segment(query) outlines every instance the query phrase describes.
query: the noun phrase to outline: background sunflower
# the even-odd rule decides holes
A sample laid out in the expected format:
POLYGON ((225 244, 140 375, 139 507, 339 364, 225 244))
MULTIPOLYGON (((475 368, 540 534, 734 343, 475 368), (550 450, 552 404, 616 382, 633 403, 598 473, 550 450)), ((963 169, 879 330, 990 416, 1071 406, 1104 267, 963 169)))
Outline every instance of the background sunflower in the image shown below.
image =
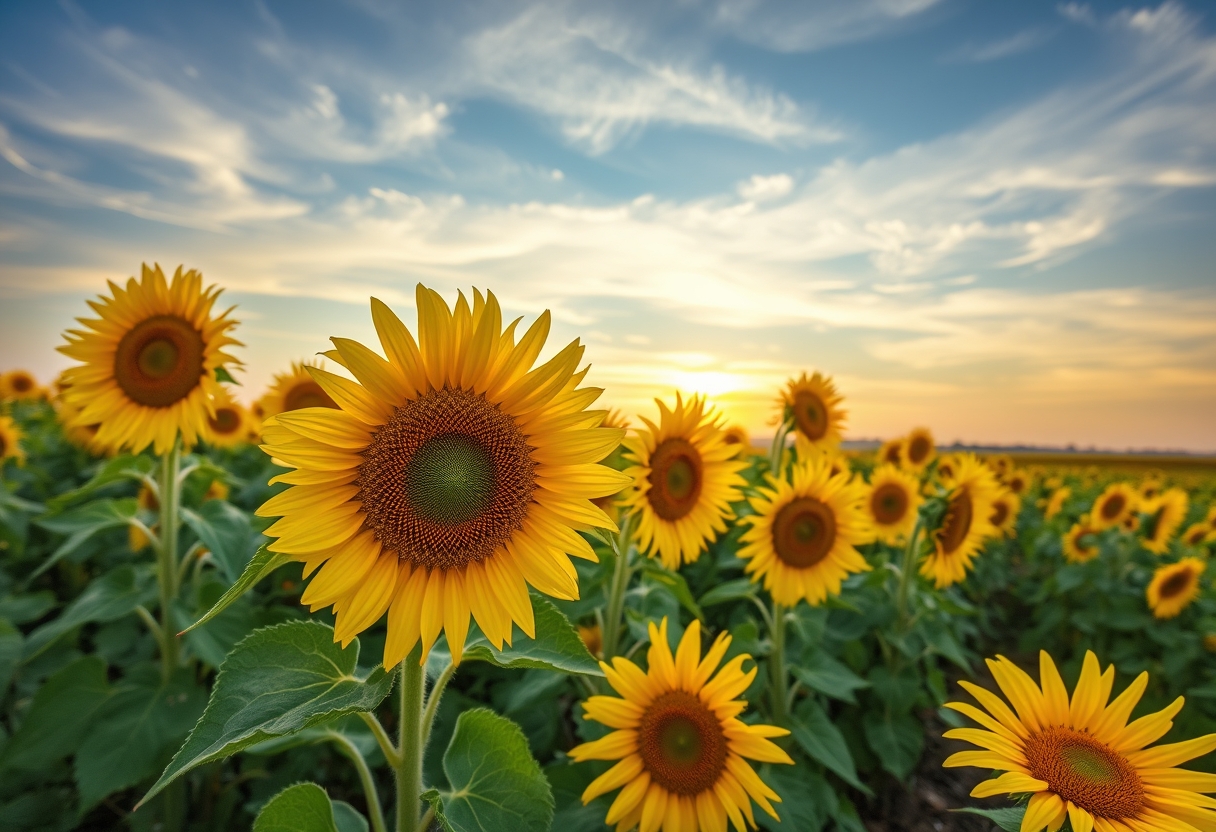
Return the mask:
POLYGON ((796 448, 800 457, 804 456, 813 448, 836 447, 842 439, 842 430, 846 417, 846 411, 840 406, 844 399, 839 394, 832 379, 817 371, 809 378, 805 372, 798 378, 790 380, 783 392, 781 403, 786 417, 792 420, 795 433, 796 448))
POLYGON ((933 579, 937 587, 941 588, 963 580, 971 563, 987 538, 995 536, 997 532, 991 521, 995 499, 999 492, 999 486, 991 470, 971 453, 957 455, 953 461, 952 476, 942 481, 949 492, 941 526, 932 534, 933 550, 921 565, 921 574, 933 579))
POLYGON ((890 463, 878 467, 872 473, 864 503, 869 519, 878 538, 891 545, 895 545, 912 533, 916 523, 918 510, 923 500, 919 492, 919 483, 913 476, 890 463))

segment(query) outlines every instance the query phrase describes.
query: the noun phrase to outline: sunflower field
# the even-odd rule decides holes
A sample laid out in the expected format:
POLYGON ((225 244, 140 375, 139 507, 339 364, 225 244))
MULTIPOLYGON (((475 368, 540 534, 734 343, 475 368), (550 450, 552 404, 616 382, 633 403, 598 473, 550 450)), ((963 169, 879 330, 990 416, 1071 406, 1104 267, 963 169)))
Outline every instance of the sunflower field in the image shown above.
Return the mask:
POLYGON ((1076 832, 1214 832, 1216 809, 1216 593, 1209 563, 1216 540, 1216 468, 1203 460, 1053 460, 939 448, 926 427, 867 452, 841 450, 847 403, 829 374, 805 373, 773 393, 773 437, 760 448, 701 397, 674 390, 648 413, 599 410, 579 340, 545 355, 550 313, 508 322, 492 292, 446 297, 419 285, 416 325, 371 298, 377 344, 334 337, 259 393, 240 389, 239 309, 222 312, 198 272, 144 267, 141 278, 110 286, 63 336, 71 367, 48 386, 18 367, 0 375, 0 829, 11 830, 131 829, 170 832, 424 832, 827 830, 1072 830, 1076 832))

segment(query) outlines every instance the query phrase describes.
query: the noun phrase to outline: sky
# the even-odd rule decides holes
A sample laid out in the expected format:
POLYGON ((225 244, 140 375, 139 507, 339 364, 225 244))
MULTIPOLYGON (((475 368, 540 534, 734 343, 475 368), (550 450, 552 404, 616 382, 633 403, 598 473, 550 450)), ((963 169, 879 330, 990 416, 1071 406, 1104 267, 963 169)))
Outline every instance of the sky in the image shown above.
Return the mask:
POLYGON ((47 379, 69 362, 53 350, 88 300, 150 263, 199 269, 238 308, 242 398, 256 398, 275 372, 327 348, 330 335, 374 341, 367 298, 376 295, 413 323, 414 286, 421 281, 451 299, 474 286, 494 291, 511 317, 553 312, 549 353, 580 337, 606 405, 653 416, 653 397, 698 391, 757 437, 769 433, 778 388, 793 374, 818 370, 834 377, 849 410, 847 438, 887 438, 924 424, 942 441, 1216 451, 1216 6, 1172 2, 1150 5, 934 0, 680 0, 668 3, 480 2, 8 2, 0 6, 0 369, 22 366, 47 379))

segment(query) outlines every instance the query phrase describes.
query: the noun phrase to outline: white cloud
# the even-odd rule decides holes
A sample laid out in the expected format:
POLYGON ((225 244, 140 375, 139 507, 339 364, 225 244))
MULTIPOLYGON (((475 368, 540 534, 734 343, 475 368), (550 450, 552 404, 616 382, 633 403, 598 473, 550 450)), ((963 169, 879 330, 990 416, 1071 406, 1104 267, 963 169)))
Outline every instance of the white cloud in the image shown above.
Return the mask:
POLYGON ((967 44, 955 50, 947 56, 947 60, 966 63, 984 63, 1009 57, 1029 51, 1046 43, 1055 34, 1052 30, 1037 28, 1023 30, 998 40, 982 44, 967 44))
POLYGON ((718 0, 715 21, 721 30, 744 41, 782 52, 805 52, 880 36, 896 29, 938 4, 941 0, 820 0, 814 3, 792 3, 781 0, 718 0))
POLYGON ((754 202, 764 202, 780 198, 787 195, 793 190, 794 182, 792 177, 787 174, 779 174, 768 176, 756 174, 738 185, 737 191, 743 199, 754 202))

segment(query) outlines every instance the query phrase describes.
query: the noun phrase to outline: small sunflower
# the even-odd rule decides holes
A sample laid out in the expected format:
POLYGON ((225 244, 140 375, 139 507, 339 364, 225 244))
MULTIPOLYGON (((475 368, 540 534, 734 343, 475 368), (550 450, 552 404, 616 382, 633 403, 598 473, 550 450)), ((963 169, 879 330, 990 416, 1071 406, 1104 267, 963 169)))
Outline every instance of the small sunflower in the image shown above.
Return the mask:
POLYGON ((998 478, 1003 479, 1013 469, 1014 465, 1012 458, 1007 454, 996 454, 988 457, 985 461, 989 468, 995 473, 998 478))
POLYGON ((740 487, 746 483, 738 473, 747 464, 735 459, 735 449, 726 443, 713 410, 706 411, 704 397, 694 397, 686 403, 678 392, 673 410, 657 399, 660 415, 659 425, 641 417, 648 427, 625 440, 626 458, 631 465, 625 472, 633 479, 634 487, 622 502, 623 507, 638 514, 638 549, 658 557, 667 568, 676 569, 683 563, 696 562, 709 539, 726 530, 726 521, 732 514, 729 504, 740 499, 740 487))
POLYGON ((208 417, 208 428, 205 437, 212 446, 225 448, 232 447, 246 442, 249 432, 249 419, 247 410, 234 400, 226 389, 221 388, 214 401, 214 413, 208 417))
POLYGON ((880 466, 873 471, 864 504, 871 523, 878 539, 894 546, 913 532, 922 498, 918 490, 919 484, 915 477, 888 463, 880 466))
POLYGON ((588 625, 581 625, 577 628, 579 636, 590 654, 594 656, 601 656, 602 652, 602 631, 598 624, 593 623, 588 625))
POLYGON ((1205 636, 1203 641, 1205 649, 1209 652, 1216 653, 1216 633, 1210 633, 1205 636))
POLYGON ((1216 802, 1201 795, 1216 792, 1216 776, 1177 768, 1179 764, 1216 750, 1216 734, 1162 746, 1147 747, 1168 733, 1185 700, 1180 697, 1162 711, 1127 722, 1148 684, 1148 673, 1142 673, 1109 705, 1115 672, 1112 664, 1104 672, 1092 651, 1085 654, 1079 680, 1071 698, 1050 655, 1040 652, 1040 685, 1005 657, 987 661, 992 674, 1013 708, 992 692, 968 682, 959 682, 985 709, 954 701, 946 704, 984 727, 951 729, 944 736, 969 742, 985 750, 959 751, 945 761, 946 768, 967 766, 1005 772, 981 783, 971 793, 975 798, 1004 794, 1031 794, 1020 828, 1025 832, 1059 829, 1067 818, 1076 832, 1178 832, 1216 829, 1216 802))
POLYGON ((1065 486, 1057 488, 1052 494, 1046 505, 1044 515, 1047 520, 1052 519, 1061 512, 1065 503, 1072 494, 1071 488, 1065 486))
POLYGON ((219 479, 214 479, 209 485, 207 490, 203 496, 203 501, 218 500, 227 500, 230 493, 230 489, 228 485, 219 479))
POLYGON ((158 265, 151 269, 144 265, 140 282, 131 277, 124 289, 110 281, 111 296, 89 304, 100 316, 96 319, 79 319, 86 330, 69 330, 59 351, 84 363, 65 371, 64 400, 78 409, 72 425, 99 425, 96 441, 106 447, 127 448, 136 454, 151 444, 158 455, 169 452, 179 435, 187 448, 206 432, 213 398, 221 390, 215 371, 224 365, 239 363, 223 349, 240 344, 227 334, 236 323, 227 317, 228 311, 214 318, 211 310, 220 292, 214 287, 203 288, 201 274, 194 270, 183 272, 180 266, 169 283, 158 265))
POLYGON ((795 431, 796 450, 801 458, 813 448, 836 447, 842 439, 841 431, 847 414, 841 406, 844 398, 839 395, 831 378, 816 372, 810 378, 804 372, 799 378, 790 380, 782 394, 781 401, 786 418, 792 418, 795 431))
POLYGON ((1024 470, 1015 468, 1010 468, 1003 478, 1003 482, 1010 492, 1019 497, 1029 489, 1030 485, 1030 478, 1028 473, 1024 470))
POLYGON ((7 416, 0 416, 0 462, 10 458, 15 459, 18 465, 23 465, 25 461, 25 454, 20 444, 23 437, 23 433, 14 420, 7 416))
POLYGON ((936 475, 939 481, 944 482, 953 478, 958 468, 958 455, 954 454, 938 456, 936 470, 936 475))
POLYGON ((736 449, 736 456, 744 457, 751 451, 751 442, 750 437, 746 429, 737 424, 733 424, 726 427, 723 431, 725 443, 736 449))
POLYGON ((1007 537, 1012 537, 1016 535, 1016 527, 1017 519, 1021 509, 1021 500, 1018 494, 1006 488, 1001 490, 993 502, 993 510, 990 520, 993 526, 1002 534, 1007 537))
POLYGON ((597 463, 618 446, 624 431, 599 427, 606 413, 585 410, 603 391, 579 387, 588 369, 576 370, 584 349, 576 339, 543 365, 533 367, 548 335, 550 316, 546 311, 516 342, 517 321, 504 328, 495 295, 474 290, 471 306, 462 293, 451 309, 437 292, 417 286, 418 341, 388 307, 373 298, 372 318, 388 360, 355 341, 334 337, 335 351, 326 354, 353 374, 355 382, 314 367, 309 372, 338 408, 312 407, 271 416, 264 426, 265 451, 293 471, 274 479, 294 486, 268 500, 256 513, 280 519, 266 531, 270 550, 296 556, 312 579, 301 600, 314 610, 333 605, 336 614, 335 639, 345 644, 388 612, 384 665, 389 669, 403 660, 421 639, 423 663, 440 632, 445 632, 454 662, 460 662, 471 615, 496 648, 511 641, 513 623, 533 638, 535 630, 528 586, 565 600, 578 598, 578 575, 567 553, 595 561, 594 551, 578 531, 616 527, 590 500, 620 490, 629 478, 597 463))
POLYGON ((44 394, 33 374, 19 369, 0 374, 0 399, 17 400, 30 400, 39 398, 44 394))
POLYGON ((813 605, 822 604, 829 595, 839 595, 843 581, 851 574, 871 570, 856 546, 874 539, 874 532, 866 515, 867 486, 843 473, 832 476, 827 458, 816 456, 794 464, 790 481, 768 478, 768 485, 749 501, 755 513, 742 519, 751 526, 742 536, 738 557, 747 561, 744 568, 754 581, 761 581, 777 603, 793 608, 801 598, 813 605))
POLYGON ((620 830, 683 832, 726 832, 728 820, 741 832, 747 824, 755 828, 752 800, 773 819, 779 819, 772 803, 781 799, 756 773, 746 760, 793 765, 791 758, 770 740, 790 733, 784 729, 764 724, 746 724, 738 718, 748 704, 738 698, 755 678, 756 668, 744 672, 741 666, 752 658, 742 653, 717 669, 731 643, 731 635, 722 632, 702 659, 700 624, 695 619, 686 630, 673 657, 668 645, 666 617, 658 627, 651 621, 647 672, 621 656, 601 665, 610 684, 621 696, 591 696, 584 704, 585 717, 615 729, 603 738, 574 747, 568 754, 577 762, 592 760, 620 761, 588 786, 581 797, 584 804, 620 787, 604 821, 620 830))
POLYGON ((1145 501, 1155 499, 1162 491, 1164 486, 1162 479, 1155 477, 1151 477, 1144 480, 1139 487, 1139 492, 1141 499, 1145 501))
POLYGON ((321 407, 337 409, 338 405, 322 385, 318 383, 311 374, 314 369, 323 369, 322 363, 318 361, 293 362, 288 372, 276 374, 268 390, 255 405, 253 412, 256 418, 263 421, 272 416, 301 409, 321 407))
POLYGON ((953 476, 942 481, 949 493, 941 527, 932 534, 934 550, 922 563, 920 571, 922 575, 933 578, 938 589, 964 580, 968 568, 986 539, 998 534, 991 521, 994 501, 999 492, 999 486, 990 469, 971 453, 956 456, 953 476))
MULTIPOLYGON (((138 507, 142 512, 154 514, 159 511, 159 501, 154 491, 146 483, 141 486, 137 496, 138 507)), ((132 522, 128 527, 128 540, 131 551, 138 553, 151 544, 143 527, 132 522)), ((157 527, 156 522, 152 520, 150 528, 155 531, 157 527)))
POLYGON ((1135 512, 1139 503, 1139 496, 1129 483, 1120 482, 1109 485, 1095 501, 1090 514, 1094 525, 1097 530, 1120 526, 1128 515, 1135 512))
POLYGON ((1182 539, 1187 545, 1194 546, 1200 546, 1206 543, 1216 540, 1216 532, 1208 524, 1200 522, 1201 523, 1195 523, 1188 527, 1182 535, 1182 539))
POLYGON ((901 452, 902 461, 907 467, 918 472, 924 470, 932 461, 936 454, 936 450, 932 434, 929 428, 914 428, 903 441, 901 452))
POLYGON ((1189 500, 1187 493, 1179 488, 1170 488, 1140 508, 1145 517, 1141 529, 1143 533, 1142 544, 1146 550, 1158 554, 1163 554, 1168 550, 1169 544, 1184 520, 1188 510, 1189 500))
POLYGON ((904 438, 895 438, 883 442, 877 453, 877 460, 879 464, 888 464, 898 466, 903 465, 904 442, 904 438))
POLYGON ((1216 530, 1216 505, 1212 505, 1208 510, 1204 522, 1210 526, 1214 530, 1216 530))
POLYGON ((1166 619, 1175 617, 1199 596, 1200 588, 1200 578, 1205 569, 1205 562, 1199 558, 1188 557, 1174 564, 1157 567, 1146 591, 1147 603, 1156 618, 1166 619))
POLYGON ((1088 515, 1083 515, 1062 538, 1062 548, 1065 559, 1071 563, 1081 563, 1089 561, 1098 556, 1100 550, 1096 542, 1096 530, 1091 526, 1088 515))
POLYGON ((1129 533, 1134 533, 1140 529, 1140 519, 1138 514, 1133 513, 1128 515, 1123 524, 1123 530, 1129 533))

